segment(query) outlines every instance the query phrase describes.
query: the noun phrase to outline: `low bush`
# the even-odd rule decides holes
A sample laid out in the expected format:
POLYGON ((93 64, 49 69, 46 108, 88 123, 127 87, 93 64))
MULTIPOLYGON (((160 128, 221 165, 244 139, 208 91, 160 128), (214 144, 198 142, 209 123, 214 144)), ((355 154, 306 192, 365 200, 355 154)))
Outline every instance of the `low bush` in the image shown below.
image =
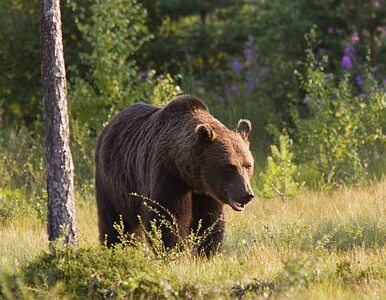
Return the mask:
POLYGON ((296 142, 296 156, 299 162, 306 164, 310 168, 316 168, 321 176, 324 183, 335 185, 344 184, 356 184, 363 180, 368 174, 369 166, 377 164, 385 154, 386 138, 386 92, 384 83, 380 84, 376 81, 370 69, 365 66, 363 75, 357 75, 355 83, 353 83, 354 70, 346 66, 341 74, 335 75, 326 71, 329 59, 324 55, 322 63, 317 60, 312 49, 316 37, 314 29, 307 36, 310 48, 306 51, 307 56, 306 63, 306 71, 304 76, 300 75, 301 84, 306 94, 303 102, 307 107, 306 111, 308 115, 302 117, 297 110, 293 110, 293 119, 296 126, 295 136, 296 142))

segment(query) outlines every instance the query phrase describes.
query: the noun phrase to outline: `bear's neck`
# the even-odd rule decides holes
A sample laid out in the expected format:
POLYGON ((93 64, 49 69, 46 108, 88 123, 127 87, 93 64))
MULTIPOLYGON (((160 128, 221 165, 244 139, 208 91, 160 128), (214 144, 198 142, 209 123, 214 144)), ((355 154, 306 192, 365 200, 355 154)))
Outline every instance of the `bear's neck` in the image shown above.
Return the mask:
POLYGON ((189 113, 185 117, 181 116, 177 117, 172 127, 173 128, 170 133, 170 140, 167 144, 172 145, 169 151, 170 155, 170 159, 175 163, 174 167, 186 184, 193 190, 203 190, 202 181, 200 171, 202 167, 200 164, 200 158, 206 146, 202 145, 198 139, 198 136, 195 130, 198 124, 209 124, 215 128, 219 126, 220 122, 208 113, 207 111, 200 110, 193 113, 189 113))

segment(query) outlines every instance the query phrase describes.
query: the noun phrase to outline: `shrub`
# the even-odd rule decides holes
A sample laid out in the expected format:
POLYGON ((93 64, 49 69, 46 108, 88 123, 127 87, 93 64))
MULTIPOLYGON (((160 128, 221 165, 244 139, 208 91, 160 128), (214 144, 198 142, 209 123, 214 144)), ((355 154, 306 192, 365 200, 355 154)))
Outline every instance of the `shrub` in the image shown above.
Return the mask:
POLYGON ((292 140, 290 140, 288 136, 282 135, 279 139, 279 148, 275 145, 271 145, 271 152, 272 156, 267 157, 267 168, 265 172, 260 174, 262 185, 260 196, 270 198, 275 197, 279 197, 284 200, 295 195, 299 187, 299 183, 295 181, 294 176, 297 169, 295 165, 292 161, 293 157, 293 153, 291 152, 292 144, 292 140))
POLYGON ((145 26, 146 12, 138 1, 128 0, 98 1, 94 2, 87 12, 73 0, 67 1, 77 16, 76 23, 78 29, 88 46, 80 55, 81 65, 71 67, 74 72, 75 77, 71 82, 69 95, 71 111, 74 118, 80 126, 87 125, 95 135, 112 116, 125 107, 135 102, 141 101, 149 103, 161 104, 170 99, 175 94, 180 92, 170 75, 156 77, 154 71, 139 71, 135 58, 144 42, 151 38, 145 26), (87 68, 87 72, 81 71, 87 68))
POLYGON ((11 190, 13 189, 1 189, 0 187, 0 224, 4 224, 8 222, 16 215, 20 214, 22 210, 22 207, 21 202, 23 198, 22 196, 23 196, 21 191, 17 189, 11 190))
POLYGON ((306 52, 307 56, 306 63, 306 72, 304 76, 299 75, 301 83, 306 95, 303 101, 307 107, 308 116, 301 117, 298 110, 293 110, 293 119, 296 126, 295 136, 298 141, 298 147, 296 147, 297 158, 311 167, 315 167, 323 176, 324 182, 335 184, 354 184, 360 182, 367 173, 369 165, 373 164, 383 156, 386 143, 386 96, 384 87, 378 84, 370 70, 365 71, 363 86, 363 93, 354 88, 350 70, 343 70, 342 77, 326 72, 325 67, 329 61, 325 55, 322 62, 318 62, 311 49, 312 43, 315 39, 315 32, 311 31, 307 36, 310 48, 306 52))
POLYGON ((56 245, 53 249, 52 253, 43 255, 27 266, 20 275, 20 280, 33 287, 36 293, 44 294, 56 287, 58 283, 62 282, 65 293, 73 297, 113 299, 146 297, 166 298, 175 297, 179 292, 173 288, 174 275, 160 268, 161 261, 154 260, 147 256, 147 252, 131 247, 122 247, 118 246, 113 249, 98 246, 78 249, 67 248, 56 245))
POLYGON ((133 57, 145 40, 144 35, 145 31, 144 24, 145 12, 136 1, 128 0, 116 0, 112 1, 97 1, 93 3, 87 12, 74 1, 68 1, 77 17, 76 21, 77 27, 89 47, 80 54, 81 67, 86 67, 88 71, 81 75, 81 68, 76 69, 77 76, 72 82, 69 95, 72 113, 81 124, 87 124, 94 130, 99 130, 109 116, 122 106, 122 102, 130 104, 134 81, 137 75, 136 63, 133 57))

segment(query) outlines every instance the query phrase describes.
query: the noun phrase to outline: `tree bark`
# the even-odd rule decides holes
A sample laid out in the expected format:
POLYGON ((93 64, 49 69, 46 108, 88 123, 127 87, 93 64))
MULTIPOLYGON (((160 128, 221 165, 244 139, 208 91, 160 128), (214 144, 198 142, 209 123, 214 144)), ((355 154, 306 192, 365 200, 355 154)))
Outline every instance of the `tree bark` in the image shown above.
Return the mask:
POLYGON ((63 237, 65 244, 73 245, 77 245, 77 234, 75 214, 74 197, 73 163, 70 148, 69 127, 67 107, 66 82, 66 77, 63 50, 60 7, 60 0, 39 0, 40 26, 41 60, 42 81, 44 101, 44 121, 47 176, 48 210, 48 235, 51 242, 59 237, 63 237))

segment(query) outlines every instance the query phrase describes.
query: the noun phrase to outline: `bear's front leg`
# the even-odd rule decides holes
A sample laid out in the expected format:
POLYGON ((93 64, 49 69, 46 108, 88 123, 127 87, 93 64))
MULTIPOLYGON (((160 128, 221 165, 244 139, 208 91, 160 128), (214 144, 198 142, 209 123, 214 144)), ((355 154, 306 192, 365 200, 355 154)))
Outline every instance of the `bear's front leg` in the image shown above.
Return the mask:
MULTIPOLYGON (((165 249, 169 249, 176 246, 180 240, 186 238, 189 232, 192 214, 191 197, 191 192, 185 185, 175 181, 169 180, 165 176, 158 182, 157 187, 151 194, 150 200, 144 205, 143 216, 145 228, 148 233, 151 233, 153 229, 151 224, 155 224, 156 228, 162 233, 162 239, 165 249)), ((148 239, 151 244, 154 241, 148 239)))
POLYGON ((209 196, 202 194, 196 194, 194 193, 192 197, 192 219, 191 228, 196 235, 201 239, 197 249, 198 254, 202 254, 209 256, 219 251, 223 240, 224 230, 223 205, 218 202, 209 196))

